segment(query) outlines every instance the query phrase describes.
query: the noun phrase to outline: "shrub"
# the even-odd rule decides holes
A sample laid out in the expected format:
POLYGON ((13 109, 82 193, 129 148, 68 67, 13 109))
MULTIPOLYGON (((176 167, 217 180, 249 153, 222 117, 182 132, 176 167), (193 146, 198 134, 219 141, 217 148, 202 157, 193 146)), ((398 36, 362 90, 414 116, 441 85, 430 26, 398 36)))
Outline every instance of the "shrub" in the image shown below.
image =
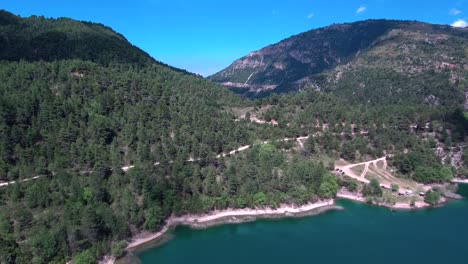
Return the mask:
POLYGON ((429 204, 432 205, 436 205, 439 203, 440 197, 440 193, 438 191, 434 191, 432 190, 427 193, 426 194, 424 201, 429 204))

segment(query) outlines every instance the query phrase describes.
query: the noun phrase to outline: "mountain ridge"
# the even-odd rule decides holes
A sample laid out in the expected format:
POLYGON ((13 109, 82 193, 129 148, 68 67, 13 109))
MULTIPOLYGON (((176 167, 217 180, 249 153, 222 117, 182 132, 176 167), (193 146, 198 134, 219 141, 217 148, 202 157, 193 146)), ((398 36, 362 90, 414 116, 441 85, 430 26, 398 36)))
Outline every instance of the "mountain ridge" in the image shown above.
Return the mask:
POLYGON ((441 25, 436 25, 413 21, 387 20, 366 20, 351 23, 337 24, 322 28, 315 29, 292 36, 281 41, 249 54, 237 60, 225 69, 209 77, 213 81, 217 82, 235 92, 250 97, 262 97, 272 93, 278 93, 298 90, 307 85, 313 85, 317 82, 309 80, 327 71, 334 70, 337 66, 346 64, 376 48, 375 43, 395 30, 402 30, 406 32, 420 32, 420 34, 447 35, 454 38, 468 40, 468 30, 441 25))
POLYGON ((53 18, 47 18, 40 16, 21 17, 0 8, 0 60, 17 61, 21 60, 32 61, 42 60, 49 62, 56 60, 71 59, 77 59, 95 62, 106 66, 112 63, 128 63, 141 65, 147 63, 157 63, 173 70, 195 76, 199 75, 174 67, 153 58, 146 52, 132 44, 125 37, 108 26, 98 23, 87 21, 80 21, 65 17, 53 18))

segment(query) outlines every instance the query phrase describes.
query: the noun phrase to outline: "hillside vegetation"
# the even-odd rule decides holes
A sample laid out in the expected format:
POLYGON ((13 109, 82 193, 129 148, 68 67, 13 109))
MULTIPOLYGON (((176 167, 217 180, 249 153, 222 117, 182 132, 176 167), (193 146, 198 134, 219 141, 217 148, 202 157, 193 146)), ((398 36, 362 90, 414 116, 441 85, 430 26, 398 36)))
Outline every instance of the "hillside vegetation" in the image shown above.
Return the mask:
MULTIPOLYGON (((466 58, 450 49, 450 45, 465 45, 466 31, 433 27, 435 34, 448 34, 447 38, 413 56, 423 57, 432 51, 434 61, 445 60, 437 70, 427 63, 423 71, 408 69, 396 59, 382 55, 388 53, 398 55, 399 46, 381 37, 395 34, 396 39, 423 41, 405 31, 391 31, 404 25, 410 29, 418 23, 377 21, 359 22, 357 27, 339 25, 300 35, 325 48, 314 51, 313 56, 324 60, 313 69, 308 68, 307 42, 287 44, 306 53, 291 54, 303 61, 297 73, 265 55, 264 63, 282 70, 263 77, 248 72, 234 81, 246 82, 244 77, 262 85, 274 85, 279 78, 292 82, 304 75, 315 77, 303 83, 301 92, 272 96, 257 100, 244 99, 210 81, 160 63, 129 43, 124 37, 105 26, 63 18, 51 19, 40 17, 21 18, 0 10, 0 177, 0 263, 93 263, 106 254, 121 256, 128 241, 135 235, 160 230, 171 215, 203 213, 226 208, 277 207, 283 204, 302 204, 335 197, 339 188, 351 184, 333 176, 334 162, 342 158, 351 162, 387 156, 398 177, 425 183, 443 183, 455 176, 466 176, 467 155, 463 154, 468 128, 468 119, 461 96, 465 88, 466 58), (347 32, 351 32, 353 45, 349 46, 347 32), (363 92, 352 91, 351 87, 362 87, 363 92)), ((267 48, 274 54, 282 44, 267 48)))
POLYGON ((320 188, 323 182, 332 187, 337 184, 322 164, 309 160, 291 159, 274 145, 257 146, 235 159, 216 157, 269 134, 261 127, 245 122, 236 122, 234 116, 224 109, 231 107, 240 107, 251 104, 209 81, 159 63, 128 43, 122 36, 101 25, 64 19, 47 19, 40 17, 20 18, 2 10, 0 14, 0 141, 0 183, 14 181, 18 183, 0 187, 0 263, 62 263, 71 259, 76 263, 93 263, 103 255, 112 253, 119 256, 127 240, 144 230, 155 231, 163 225, 166 218, 172 214, 199 213, 230 207, 276 206, 281 203, 303 203, 335 195, 336 188, 320 188), (283 177, 285 170, 296 180, 283 177), (17 180, 28 179, 39 176, 36 180, 22 182, 17 180))

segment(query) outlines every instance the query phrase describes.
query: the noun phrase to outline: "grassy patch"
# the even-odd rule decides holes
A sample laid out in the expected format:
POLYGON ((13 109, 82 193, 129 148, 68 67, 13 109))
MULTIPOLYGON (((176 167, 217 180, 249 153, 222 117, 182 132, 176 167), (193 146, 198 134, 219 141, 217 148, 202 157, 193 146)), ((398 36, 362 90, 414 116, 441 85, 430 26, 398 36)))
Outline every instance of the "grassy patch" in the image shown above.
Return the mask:
POLYGON ((364 172, 365 166, 366 165, 358 165, 360 166, 356 166, 350 169, 355 173, 355 174, 359 176, 364 172))
POLYGON ((380 169, 383 168, 384 164, 384 162, 380 160, 379 160, 376 165, 378 169, 379 167, 380 169))
POLYGON ((369 180, 373 179, 377 179, 380 183, 382 180, 382 178, 380 176, 373 172, 374 171, 369 170, 367 174, 366 172, 365 178, 369 180))

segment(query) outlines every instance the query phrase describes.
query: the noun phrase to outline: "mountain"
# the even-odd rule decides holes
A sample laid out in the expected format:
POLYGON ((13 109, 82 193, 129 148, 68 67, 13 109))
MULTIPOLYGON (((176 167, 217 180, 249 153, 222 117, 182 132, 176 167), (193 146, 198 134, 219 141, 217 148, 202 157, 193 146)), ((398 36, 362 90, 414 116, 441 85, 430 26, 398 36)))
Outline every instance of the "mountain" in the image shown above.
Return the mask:
POLYGON ((418 103, 425 102, 436 104, 460 102, 466 85, 468 58, 468 29, 453 28, 449 26, 433 25, 419 22, 384 20, 370 20, 346 24, 336 24, 331 26, 302 33, 250 54, 236 61, 227 68, 209 77, 213 81, 217 82, 237 93, 255 97, 260 97, 273 93, 293 91, 308 87, 327 92, 332 92, 344 98, 355 101, 380 103, 384 101, 393 103, 408 99, 418 103), (426 88, 430 84, 435 86, 431 88, 426 88), (439 91, 443 87, 443 94, 439 91))
MULTIPOLYGON (((308 82, 303 92, 272 96, 255 101, 242 98, 212 82, 156 61, 110 28, 97 24, 66 19, 22 18, 2 10, 0 14, 0 251, 0 263, 94 263, 105 255, 122 256, 129 241, 135 236, 162 231, 169 216, 201 214, 231 208, 277 207, 283 204, 301 205, 335 197, 339 188, 355 191, 372 189, 366 196, 379 203, 388 202, 385 197, 372 197, 382 191, 374 180, 374 187, 331 173, 335 168, 335 161, 342 158, 350 162, 376 159, 389 154, 389 164, 396 175, 409 181, 440 183, 448 181, 454 174, 465 175, 468 158, 465 146, 468 128, 468 114, 462 110, 458 94, 437 93, 425 104, 366 103, 348 86, 359 80, 360 90, 373 88, 368 82, 386 89, 388 85, 377 72, 361 70, 373 62, 370 50, 351 56, 356 49, 340 43, 341 54, 335 56, 335 66, 313 74, 314 82, 308 82), (349 60, 348 64, 337 60, 340 56, 349 60)), ((439 78, 453 72, 453 85, 463 86, 463 72, 454 60, 463 61, 464 57, 453 57, 431 77, 402 79, 405 84, 422 80, 438 88, 445 83, 439 78)), ((437 46, 463 45, 464 31, 452 30, 462 44, 440 38, 437 46)), ((383 30, 375 26, 376 30, 367 40, 378 39, 383 30)), ((388 96, 380 96, 377 89, 373 97, 386 102, 388 96)), ((398 84, 400 76, 396 75, 388 84, 398 84)), ((374 58, 381 62, 387 67, 386 59, 374 58)), ((395 96, 406 101, 405 93, 395 96)), ((371 46, 366 41, 356 46, 371 46)), ((434 50, 433 57, 441 56, 434 50)), ((422 200, 418 195, 411 198, 422 200)))
POLYGON ((101 25, 67 19, 47 19, 39 17, 20 18, 2 10, 0 17, 0 182, 0 263, 63 263, 81 252, 98 257, 109 251, 111 243, 127 239, 134 232, 145 229, 156 229, 166 214, 188 210, 189 203, 182 204, 183 175, 195 175, 200 185, 208 171, 193 173, 193 167, 185 162, 191 157, 210 160, 220 153, 251 142, 251 135, 245 124, 234 121, 234 117, 223 110, 225 106, 242 104, 239 98, 209 81, 158 63, 141 50, 131 45, 124 37, 101 25), (136 166, 125 175, 123 168, 136 166), (157 220, 150 219, 150 211, 157 215, 157 220), (22 183, 5 186, 4 183, 13 181, 22 183), (29 178, 35 181, 20 182, 29 178))
POLYGON ((255 145, 233 158, 222 153, 236 153, 241 146, 284 137, 286 133, 274 128, 237 120, 231 109, 253 104, 209 81, 157 62, 111 29, 102 25, 68 19, 47 19, 40 17, 21 18, 3 10, 0 14, 0 174, 0 263, 64 263, 71 260, 75 263, 94 263, 106 253, 120 257, 132 235, 160 230, 169 216, 193 213, 204 213, 217 209, 278 205, 284 203, 302 204, 333 196, 337 190, 336 180, 321 163, 298 157, 292 159, 272 144, 255 145), (294 180, 278 177, 285 170, 294 180))
POLYGON ((2 10, 0 14, 0 59, 12 61, 17 61, 21 59, 32 61, 42 60, 49 61, 68 59, 75 59, 88 60, 103 64, 108 64, 111 62, 124 62, 141 63, 152 59, 149 55, 131 44, 121 35, 115 32, 111 29, 100 24, 78 21, 66 18, 62 18, 55 20, 47 19, 43 17, 33 16, 26 18, 21 18, 2 10))
POLYGON ((34 61, 42 60, 50 62, 58 60, 71 59, 77 59, 85 61, 90 61, 104 65, 108 65, 112 63, 124 63, 143 64, 147 62, 157 63, 178 72, 188 73, 187 71, 176 68, 157 61, 144 51, 133 45, 122 35, 116 32, 110 28, 101 24, 83 21, 79 21, 67 18, 51 19, 44 18, 43 16, 34 16, 23 18, 17 16, 5 10, 0 10, 0 60, 17 61, 21 60, 34 61))

